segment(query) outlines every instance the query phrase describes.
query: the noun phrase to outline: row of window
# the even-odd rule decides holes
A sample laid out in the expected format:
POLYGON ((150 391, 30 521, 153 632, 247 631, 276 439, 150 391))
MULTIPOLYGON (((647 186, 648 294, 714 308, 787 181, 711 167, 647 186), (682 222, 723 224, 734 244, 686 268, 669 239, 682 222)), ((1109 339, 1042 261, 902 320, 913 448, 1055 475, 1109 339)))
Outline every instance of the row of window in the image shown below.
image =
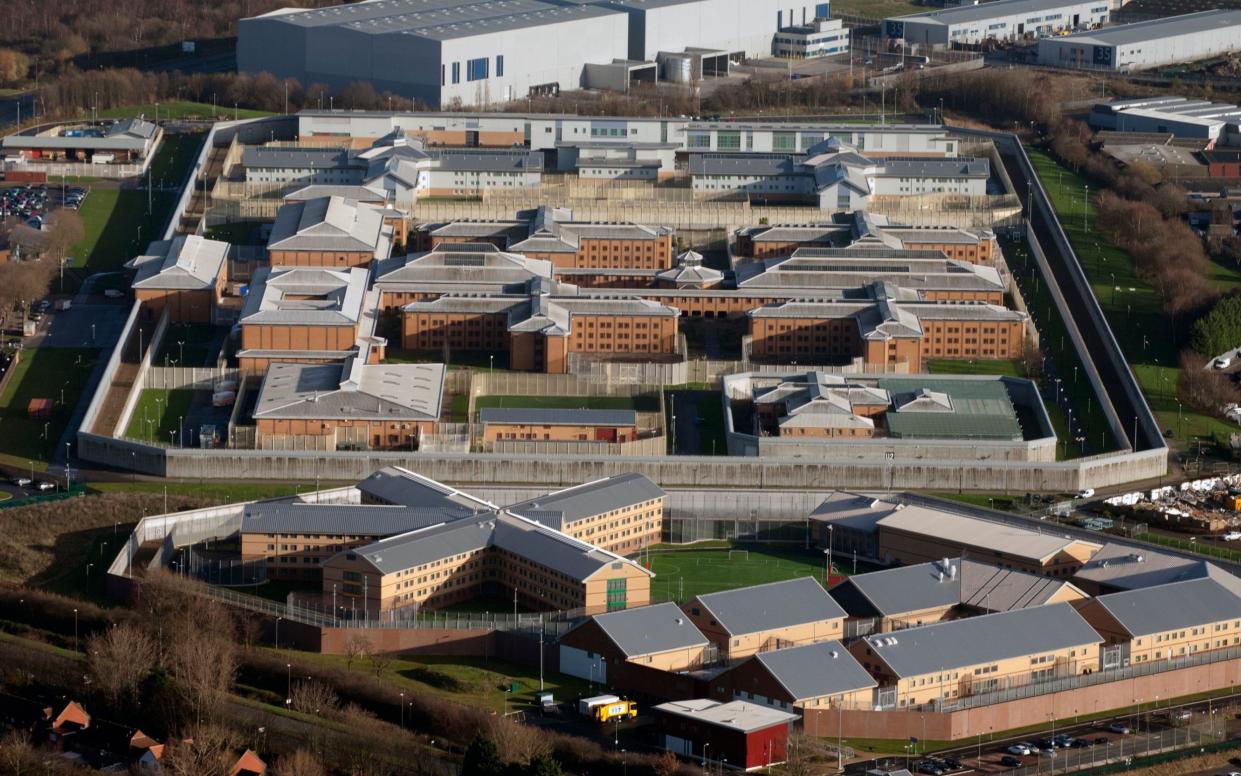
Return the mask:
MULTIPOLYGON (((470 82, 489 78, 489 58, 483 57, 466 61, 466 79, 470 82)), ((451 67, 451 84, 458 84, 461 80, 461 62, 452 62, 451 67)), ((502 77, 504 73, 504 55, 496 55, 495 60, 495 71, 496 77, 502 77)), ((441 64, 441 86, 446 86, 447 66, 441 64)))

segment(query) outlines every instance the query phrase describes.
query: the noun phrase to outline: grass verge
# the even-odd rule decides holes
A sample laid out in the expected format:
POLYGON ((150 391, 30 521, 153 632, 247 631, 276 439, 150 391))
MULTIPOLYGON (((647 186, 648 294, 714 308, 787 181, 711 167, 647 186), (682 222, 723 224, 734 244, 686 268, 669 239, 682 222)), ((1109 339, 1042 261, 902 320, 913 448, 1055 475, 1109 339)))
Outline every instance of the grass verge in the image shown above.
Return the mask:
POLYGON ((96 351, 88 349, 40 349, 21 351, 21 358, 0 396, 0 460, 24 469, 32 459, 37 468, 44 469, 63 433, 73 410, 80 398, 96 358, 96 351), (51 414, 47 419, 29 418, 27 412, 30 399, 51 398, 54 404, 51 414))
POLYGON ((174 437, 179 440, 181 420, 188 412, 194 397, 194 392, 190 390, 143 389, 126 430, 126 436, 133 439, 159 443, 172 443, 174 437))

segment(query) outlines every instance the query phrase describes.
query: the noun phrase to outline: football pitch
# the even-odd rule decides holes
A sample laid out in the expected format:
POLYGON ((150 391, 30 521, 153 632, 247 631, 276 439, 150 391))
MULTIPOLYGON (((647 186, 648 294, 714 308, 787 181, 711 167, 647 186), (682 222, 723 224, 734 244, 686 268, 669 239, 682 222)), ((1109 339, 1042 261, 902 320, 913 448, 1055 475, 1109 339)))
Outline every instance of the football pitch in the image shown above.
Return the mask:
MULTIPOLYGON (((651 596, 653 600, 668 600, 687 601, 697 595, 765 583, 810 576, 822 583, 824 575, 824 558, 820 550, 796 548, 778 548, 767 546, 759 549, 652 550, 649 555, 649 567, 656 575, 652 581, 651 596)), ((848 563, 841 564, 838 559, 835 576, 851 569, 848 563)), ((643 553, 635 558, 641 563, 647 563, 647 555, 643 553)))

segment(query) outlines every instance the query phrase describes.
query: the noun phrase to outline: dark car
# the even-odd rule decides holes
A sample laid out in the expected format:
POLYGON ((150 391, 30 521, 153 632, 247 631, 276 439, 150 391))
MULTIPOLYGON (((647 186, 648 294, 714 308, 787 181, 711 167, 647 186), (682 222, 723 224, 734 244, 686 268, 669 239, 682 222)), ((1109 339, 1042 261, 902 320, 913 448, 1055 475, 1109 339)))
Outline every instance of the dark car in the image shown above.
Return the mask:
POLYGON ((1010 755, 1004 755, 1000 760, 1000 764, 1007 767, 1019 767, 1022 765, 1022 761, 1017 757, 1010 755))
POLYGON ((1053 738, 1044 737, 1037 740, 1036 742, 1039 749, 1043 750, 1054 749, 1057 745, 1053 738))
POLYGON ((1070 748, 1088 748, 1094 745, 1089 739, 1081 738, 1076 738, 1071 741, 1070 748))
POLYGON ((944 770, 933 762, 925 761, 926 762, 919 763, 916 769, 918 773, 924 774, 927 776, 943 776, 944 770))
POLYGON ((963 766, 961 761, 955 757, 944 757, 942 761, 944 766, 951 770, 957 770, 962 769, 963 766))
POLYGON ((1108 743, 1109 739, 1105 737, 1096 737, 1093 742, 1096 745, 1103 745, 1108 743))

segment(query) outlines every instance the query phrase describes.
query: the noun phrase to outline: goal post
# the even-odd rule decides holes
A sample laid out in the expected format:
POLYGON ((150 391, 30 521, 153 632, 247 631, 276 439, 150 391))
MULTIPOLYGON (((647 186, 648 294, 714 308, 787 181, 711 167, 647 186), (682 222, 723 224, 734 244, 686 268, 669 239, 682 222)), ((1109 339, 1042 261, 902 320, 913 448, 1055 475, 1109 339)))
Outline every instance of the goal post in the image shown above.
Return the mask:
POLYGON ((749 557, 749 553, 748 550, 729 550, 728 558, 730 561, 737 560, 748 561, 749 557))

